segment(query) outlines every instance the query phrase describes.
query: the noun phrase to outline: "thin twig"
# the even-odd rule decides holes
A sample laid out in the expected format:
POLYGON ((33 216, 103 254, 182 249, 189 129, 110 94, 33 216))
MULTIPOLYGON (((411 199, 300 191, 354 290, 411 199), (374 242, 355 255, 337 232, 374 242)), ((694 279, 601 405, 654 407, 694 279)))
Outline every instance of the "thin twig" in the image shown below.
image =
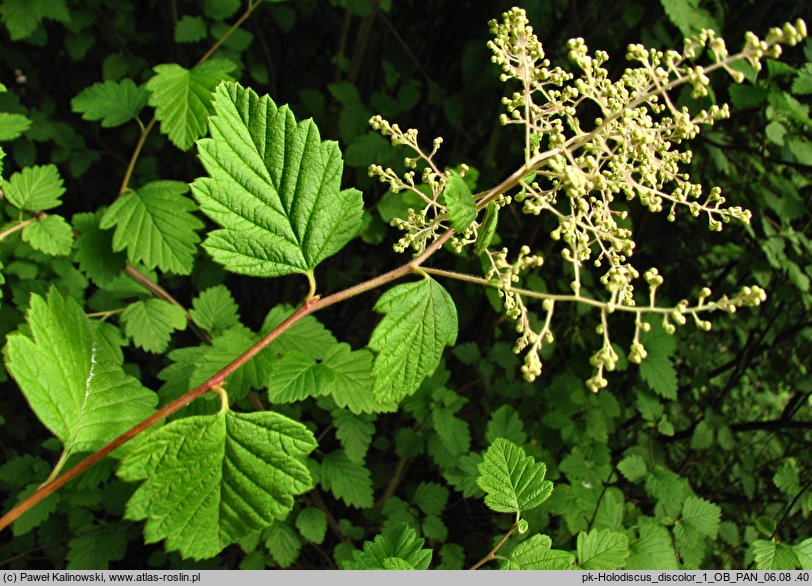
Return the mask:
POLYGON ((517 524, 514 524, 511 528, 502 538, 488 553, 488 554, 471 567, 468 570, 477 570, 482 566, 495 558, 495 555, 498 551, 507 541, 517 529, 517 524))

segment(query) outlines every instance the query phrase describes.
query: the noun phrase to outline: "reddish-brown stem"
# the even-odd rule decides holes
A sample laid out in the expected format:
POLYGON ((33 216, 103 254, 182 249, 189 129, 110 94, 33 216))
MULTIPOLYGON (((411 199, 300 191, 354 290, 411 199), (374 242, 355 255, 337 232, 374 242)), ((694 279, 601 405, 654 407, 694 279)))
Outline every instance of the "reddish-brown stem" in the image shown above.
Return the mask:
POLYGON ((517 529, 517 524, 514 524, 508 532, 503 537, 489 552, 489 553, 478 562, 468 569, 471 570, 477 570, 482 566, 495 558, 495 555, 498 551, 507 541, 517 529))
POLYGON ((290 316, 240 356, 210 378, 159 410, 154 414, 127 431, 50 483, 42 486, 31 495, 13 508, 0 519, 0 531, 6 527, 21 515, 123 444, 161 420, 187 405, 213 388, 222 386, 227 378, 292 326, 306 316, 334 304, 378 287, 413 272, 446 242, 453 234, 453 230, 448 230, 413 260, 395 269, 377 277, 324 298, 314 297, 308 300, 290 316))

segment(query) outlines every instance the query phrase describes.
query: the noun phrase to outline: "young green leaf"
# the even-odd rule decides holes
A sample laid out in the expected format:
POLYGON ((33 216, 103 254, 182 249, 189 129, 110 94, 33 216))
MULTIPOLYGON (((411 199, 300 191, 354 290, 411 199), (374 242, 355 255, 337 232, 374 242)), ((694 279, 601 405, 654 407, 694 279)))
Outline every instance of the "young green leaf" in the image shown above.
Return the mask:
POLYGON ((101 120, 101 126, 107 128, 123 125, 136 117, 147 103, 149 95, 145 87, 137 86, 132 79, 125 79, 118 81, 107 81, 96 83, 86 88, 71 100, 71 107, 74 112, 81 113, 83 119, 92 121, 101 120))
POLYGON ((415 530, 404 525, 399 525, 379 535, 372 541, 364 542, 363 551, 353 551, 353 560, 340 563, 342 569, 357 570, 372 570, 395 569, 405 564, 413 569, 424 570, 428 569, 432 556, 432 550, 422 548, 425 540, 418 538, 415 530))
POLYGON ((98 449, 110 440, 151 414, 157 401, 157 395, 142 387, 138 381, 126 375, 118 364, 114 362, 78 303, 52 287, 46 299, 32 294, 28 314, 31 336, 16 332, 7 338, 8 370, 15 378, 37 416, 63 442, 66 454, 98 449))
POLYGON ((424 378, 430 375, 436 370, 445 346, 455 344, 457 333, 457 312, 452 298, 442 286, 431 278, 424 278, 418 281, 395 286, 380 297, 374 308, 378 313, 383 313, 384 317, 374 330, 368 346, 378 352, 373 369, 375 380, 373 393, 378 400, 397 402, 415 392, 424 378))
POLYGON ((325 513, 321 509, 314 507, 305 507, 298 515, 295 523, 297 528, 302 536, 309 541, 319 544, 323 542, 326 534, 327 524, 327 518, 325 513))
POLYGON ((227 287, 223 285, 218 285, 201 292, 192 302, 191 316, 200 327, 214 335, 218 335, 237 324, 240 319, 238 306, 227 287))
POLYGON ((11 175, 10 180, 1 180, 2 190, 7 200, 16 208, 37 211, 42 211, 56 207, 61 204, 60 199, 65 190, 62 179, 55 165, 51 165, 27 167, 11 175))
POLYGON ((303 460, 317 445, 314 437, 303 424, 269 411, 246 414, 224 410, 217 414, 189 417, 171 422, 139 439, 119 468, 118 475, 129 482, 143 481, 127 503, 126 518, 133 520, 146 520, 145 539, 148 544, 165 539, 167 550, 178 551, 186 558, 200 559, 212 557, 228 545, 287 516, 294 504, 294 497, 312 488, 312 479, 303 460))
POLYGON ((443 196, 448 210, 450 220, 454 230, 460 233, 464 232, 476 218, 476 205, 471 192, 462 177, 454 171, 447 171, 448 180, 443 192, 443 196))
POLYGON ((186 329, 186 316, 182 308, 161 299, 154 298, 130 303, 121 315, 121 319, 125 325, 125 334, 134 340, 135 345, 149 352, 160 353, 165 352, 174 331, 186 329))
POLYGON ((349 460, 358 463, 363 463, 375 431, 374 423, 366 416, 354 414, 346 410, 334 410, 333 415, 333 421, 336 428, 336 436, 349 460))
POLYGON ((349 506, 360 508, 367 508, 373 506, 373 487, 369 469, 365 466, 352 461, 348 458, 343 450, 336 450, 326 455, 323 460, 319 469, 321 485, 326 490, 330 490, 335 497, 342 500, 349 506))
POLYGON ((64 218, 58 215, 48 215, 25 226, 22 231, 22 238, 35 249, 52 256, 64 256, 70 253, 73 241, 73 233, 71 227, 64 218))
POLYGON ((297 122, 287 106, 278 107, 268 96, 261 97, 235 83, 220 84, 214 95, 214 115, 209 120, 212 138, 199 141, 200 158, 210 177, 197 179, 192 185, 193 193, 200 203, 202 211, 223 227, 210 233, 204 245, 211 255, 228 270, 248 275, 269 277, 298 273, 311 275, 316 265, 337 252, 356 234, 362 223, 362 194, 354 189, 339 191, 343 164, 337 144, 332 141, 321 141, 318 130, 312 120, 297 122))
POLYGON ((536 463, 532 457, 526 456, 524 450, 504 438, 497 438, 485 453, 483 461, 478 467, 480 475, 476 483, 486 492, 485 504, 494 511, 508 513, 517 513, 535 508, 544 502, 552 493, 553 483, 544 479, 546 474, 546 465, 542 462, 536 463))
POLYGON ((629 556, 628 537, 622 533, 605 529, 594 529, 588 533, 580 532, 577 538, 577 550, 578 568, 586 570, 611 570, 623 568, 626 560, 629 556))
POLYGON ((0 141, 9 141, 18 137, 30 128, 31 124, 31 120, 22 114, 4 112, 0 112, 0 141))
POLYGON ((118 198, 104 213, 100 225, 103 230, 115 227, 113 246, 115 251, 127 250, 131 262, 143 262, 149 269, 157 267, 163 271, 179 274, 187 274, 191 272, 200 237, 195 232, 203 227, 203 223, 190 213, 197 208, 192 201, 183 195, 189 189, 186 184, 175 181, 154 181, 133 192, 129 192, 118 198))
POLYGON ((569 552, 551 549, 552 541, 547 535, 537 534, 517 545, 510 554, 502 563, 500 569, 507 570, 561 570, 574 569, 574 556, 569 552))
POLYGON ((229 59, 211 59, 200 64, 189 70, 177 64, 165 64, 154 67, 156 75, 147 82, 146 87, 150 91, 149 104, 156 108, 155 116, 161 123, 161 131, 181 150, 188 150, 197 139, 205 135, 208 116, 212 113, 212 94, 216 86, 222 81, 230 78, 229 74, 236 68, 229 59))

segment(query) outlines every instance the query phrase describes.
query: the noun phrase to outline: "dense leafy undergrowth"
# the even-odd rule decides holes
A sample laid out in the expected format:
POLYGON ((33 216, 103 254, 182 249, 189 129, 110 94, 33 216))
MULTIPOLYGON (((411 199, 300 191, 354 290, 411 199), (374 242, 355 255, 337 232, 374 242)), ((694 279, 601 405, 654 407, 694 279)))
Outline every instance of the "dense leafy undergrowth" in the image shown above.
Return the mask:
POLYGON ((539 0, 515 9, 472 2, 421 3, 356 0, 265 1, 2 0, 0 135, 2 146, 2 391, 0 395, 3 507, 0 563, 5 568, 219 568, 544 569, 811 568, 812 322, 810 215, 812 44, 806 38, 802 3, 671 0, 613 3, 610 9, 539 0))

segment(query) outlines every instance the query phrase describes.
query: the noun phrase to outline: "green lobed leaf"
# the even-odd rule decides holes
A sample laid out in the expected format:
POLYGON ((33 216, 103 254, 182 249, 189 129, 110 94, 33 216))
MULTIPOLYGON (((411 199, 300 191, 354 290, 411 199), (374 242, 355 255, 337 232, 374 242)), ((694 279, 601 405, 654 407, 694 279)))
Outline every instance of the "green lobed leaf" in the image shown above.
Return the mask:
MULTIPOLYGON (((204 346, 205 350, 202 356, 198 358, 189 381, 190 388, 200 384, 208 379, 230 363, 256 343, 258 337, 241 323, 218 336, 214 337, 210 345, 204 346)), ((267 374, 262 358, 257 356, 247 362, 227 378, 227 387, 230 397, 234 400, 244 397, 251 388, 258 389, 263 387, 267 374)))
POLYGON ((222 83, 214 94, 214 115, 209 120, 211 138, 199 142, 199 156, 210 177, 197 179, 192 185, 193 193, 200 203, 202 211, 223 228, 210 233, 204 245, 214 259, 230 271, 249 275, 270 277, 298 273, 311 275, 315 266, 341 249, 357 232, 361 225, 363 206, 361 193, 353 189, 339 191, 343 164, 338 146, 334 141, 321 141, 318 130, 312 120, 297 122, 288 106, 279 107, 267 96, 262 97, 236 83, 222 83))
POLYGON ((302 424, 270 411, 245 414, 224 410, 217 414, 188 417, 174 421, 140 438, 122 463, 117 474, 129 482, 142 481, 126 505, 126 519, 146 521, 144 536, 146 544, 164 540, 167 550, 180 552, 184 557, 198 559, 213 557, 228 545, 287 516, 293 507, 294 497, 312 488, 312 479, 303 460, 317 445, 312 433, 302 424))
POLYGON ((519 445, 523 444, 527 440, 527 435, 524 430, 524 425, 517 411, 509 405, 503 405, 491 413, 491 417, 487 425, 485 434, 486 440, 490 443, 501 437, 519 445))
POLYGON ((271 403, 289 403, 299 401, 311 396, 318 396, 332 381, 333 376, 331 370, 310 357, 297 352, 291 352, 271 362, 269 376, 267 380, 268 398, 271 403))
POLYGON ((772 480, 775 485, 782 492, 787 495, 794 496, 800 489, 800 479, 798 466, 794 458, 788 458, 783 461, 778 469, 773 476, 772 480))
POLYGON ((440 515, 427 515, 424 519, 420 526, 423 535, 428 539, 439 542, 444 542, 448 536, 448 530, 440 515))
POLYGON ((372 541, 365 542, 362 551, 354 551, 352 560, 341 562, 342 569, 357 570, 377 570, 402 568, 403 564, 394 562, 393 558, 401 560, 414 569, 423 570, 428 569, 432 556, 432 550, 423 548, 425 540, 417 537, 416 531, 405 525, 399 525, 385 531, 372 541))
POLYGON ((221 20, 229 18, 238 10, 241 4, 240 0, 205 0, 203 4, 203 11, 206 16, 213 20, 221 20))
POLYGON ((103 209, 93 213, 87 213, 75 214, 72 218, 72 224, 79 234, 75 241, 75 249, 74 258, 78 263, 80 268, 96 285, 104 286, 121 274, 126 265, 126 257, 123 252, 113 252, 113 232, 100 230, 100 223, 103 213, 103 209))
POLYGON ((705 9, 699 6, 699 0, 661 0, 662 5, 666 14, 673 24, 677 26, 682 34, 686 37, 697 34, 703 29, 712 29, 720 33, 721 28, 718 23, 710 13, 705 9))
MULTIPOLYGON (((325 358, 327 354, 337 343, 336 339, 314 316, 307 316, 297 322, 278 338, 269 345, 265 352, 272 355, 281 356, 294 351, 320 360, 325 358)), ((266 316, 259 334, 264 336, 293 314, 295 310, 291 306, 282 304, 273 307, 266 316)))
POLYGON ((619 471, 631 482, 637 482, 645 477, 648 473, 648 469, 645 461, 640 455, 634 454, 624 458, 617 465, 619 471))
POLYGON ((691 496, 685 500, 682 511, 682 516, 676 523, 674 530, 676 536, 695 540, 701 537, 707 537, 715 541, 718 531, 721 511, 720 507, 702 498, 691 496))
POLYGON ((58 215, 48 215, 25 226, 22 231, 22 239, 27 242, 35 249, 52 256, 64 256, 70 253, 73 242, 73 232, 71 227, 65 219, 58 215))
POLYGON ((368 416, 354 414, 346 410, 335 410, 333 414, 333 420, 336 430, 336 436, 349 460, 358 463, 363 463, 372 440, 375 430, 374 424, 368 416))
POLYGON ((812 570, 812 537, 811 537, 791 547, 799 562, 799 568, 805 570, 812 570))
POLYGON ((396 404, 392 402, 378 401, 372 394, 374 379, 372 375, 373 361, 373 354, 365 349, 353 351, 348 344, 342 343, 333 346, 325 356, 322 365, 331 370, 333 378, 331 384, 322 390, 322 395, 329 395, 339 407, 346 408, 356 415, 367 413, 391 412, 396 410, 396 404))
POLYGON ((351 461, 343 450, 336 450, 326 455, 320 465, 319 472, 322 488, 331 491, 336 498, 342 500, 349 506, 360 508, 370 508, 373 504, 373 487, 369 469, 364 465, 351 461))
POLYGON ((586 570, 611 570, 623 568, 629 554, 628 537, 622 533, 605 529, 594 529, 588 533, 580 532, 577 538, 577 556, 579 568, 586 570))
POLYGON ((102 127, 108 128, 122 125, 137 117, 140 112, 147 103, 149 95, 148 91, 142 86, 137 86, 132 79, 126 78, 119 81, 110 81, 98 82, 86 88, 71 100, 71 107, 74 112, 81 113, 84 120, 96 121, 100 119, 102 127))
POLYGON ((65 190, 62 179, 55 165, 50 165, 26 167, 19 172, 15 172, 9 179, 1 181, 2 189, 6 199, 14 206, 19 209, 42 211, 56 207, 61 204, 60 199, 65 190))
POLYGON ((31 120, 25 116, 20 114, 4 112, 0 112, 0 141, 9 141, 15 139, 30 128, 31 124, 31 120))
POLYGON ((227 287, 223 285, 217 285, 203 291, 193 299, 190 314, 195 322, 205 330, 215 335, 218 335, 240 322, 239 307, 227 287))
POLYGON ((443 192, 443 197, 449 213, 449 218, 454 229, 459 233, 463 233, 475 219, 477 214, 476 205, 472 195, 471 191, 461 176, 456 171, 447 171, 448 180, 443 192))
POLYGON ((64 0, 4 0, 0 7, 0 18, 9 30, 11 41, 17 41, 29 37, 35 32, 42 20, 49 19, 67 23, 70 19, 70 14, 64 0))
POLYGON ((457 465, 452 469, 444 471, 444 476, 446 480, 466 498, 476 498, 480 497, 485 493, 478 483, 479 473, 479 466, 482 462, 483 458, 479 453, 469 453, 457 459, 457 465))
POLYGON ((792 85, 792 93, 796 95, 805 95, 812 94, 812 64, 808 63, 800 69, 792 85))
POLYGON ((191 148, 196 140, 206 134, 208 116, 213 113, 212 94, 219 83, 230 78, 229 74, 235 69, 235 65, 227 59, 210 59, 189 70, 177 64, 162 64, 153 68, 156 74, 147 82, 146 87, 150 91, 149 104, 156 108, 155 115, 161 124, 161 132, 167 135, 172 143, 180 149, 185 151, 191 148))
POLYGON ((652 520, 649 520, 640 524, 639 537, 630 547, 630 554, 624 569, 635 570, 679 570, 672 538, 667 528, 652 520))
POLYGON ((469 452, 471 438, 469 426, 466 421, 457 417, 453 413, 454 409, 439 408, 431 411, 432 422, 434 429, 441 441, 444 448, 453 456, 458 456, 469 452))
POLYGON ((45 299, 32 294, 27 318, 31 331, 31 337, 21 333, 10 334, 7 345, 8 367, 38 417, 62 442, 67 453, 95 450, 151 414, 157 401, 157 395, 142 387, 138 381, 124 373, 118 363, 114 362, 78 303, 52 288, 45 299))
POLYGON ((274 560, 281 568, 286 568, 292 565, 299 556, 303 544, 301 539, 296 531, 285 522, 275 522, 266 531, 265 544, 274 560))
POLYGON ((127 550, 127 528, 125 524, 106 526, 93 526, 84 533, 78 535, 69 541, 66 557, 68 563, 65 569, 72 570, 105 570, 109 569, 110 562, 123 559, 127 550))
MULTIPOLYGON (((50 517, 57 509, 63 497, 58 492, 52 494, 47 497, 35 507, 31 509, 24 515, 15 520, 12 525, 12 531, 15 537, 23 535, 40 526, 47 521, 50 517)), ((41 486, 41 482, 29 484, 17 495, 18 502, 22 501, 33 494, 40 486, 41 486)))
POLYGON ((413 502, 427 515, 440 515, 445 508, 449 497, 449 491, 444 487, 436 483, 430 482, 421 482, 415 491, 413 502))
POLYGON ((452 298, 442 286, 431 278, 424 278, 418 281, 395 286, 382 295, 374 307, 375 311, 385 315, 372 334, 368 347, 378 352, 373 369, 375 380, 373 392, 377 400, 398 402, 416 391, 424 378, 431 375, 437 368, 445 346, 455 344, 457 333, 457 312, 452 298))
POLYGON ((183 330, 186 326, 186 316, 182 307, 157 298, 153 298, 134 302, 127 306, 121 315, 121 319, 125 325, 125 332, 128 337, 132 338, 135 345, 149 352, 158 353, 164 352, 168 346, 172 333, 177 330, 183 330))
POLYGON ((177 22, 175 26, 174 39, 176 43, 192 43, 203 40, 207 34, 207 30, 205 20, 199 16, 183 15, 177 22))
POLYGON ((196 232, 203 227, 203 223, 190 213, 196 209, 194 202, 184 196, 189 187, 182 182, 161 180, 149 183, 135 191, 122 195, 104 213, 100 225, 102 229, 114 228, 113 247, 116 252, 126 249, 131 262, 142 262, 149 269, 157 267, 163 271, 178 274, 189 274, 192 270, 198 243, 200 239, 196 232))
POLYGON ((544 502, 552 493, 553 483, 544 479, 546 472, 546 465, 542 462, 536 462, 531 456, 526 456, 524 450, 504 438, 498 438, 491 444, 478 468, 480 474, 477 483, 486 493, 485 504, 494 511, 508 513, 517 513, 535 508, 544 502))
POLYGON ((677 374, 670 357, 674 352, 676 344, 674 337, 666 332, 659 323, 651 324, 650 330, 641 336, 641 340, 647 351, 647 356, 639 365, 640 375, 657 394, 667 399, 675 400, 677 396, 678 385, 677 374))
POLYGON ((574 569, 574 556, 569 552, 551 549, 552 541, 547 535, 537 534, 517 545, 502 563, 500 569, 507 570, 561 570, 574 569))
POLYGON ((784 544, 763 540, 756 540, 752 545, 756 570, 788 570, 797 569, 800 565, 799 560, 792 548, 784 544))
POLYGON ((304 538, 310 541, 318 544, 322 543, 326 535, 327 523, 327 518, 325 512, 316 507, 306 507, 300 511, 296 519, 296 527, 304 538))

